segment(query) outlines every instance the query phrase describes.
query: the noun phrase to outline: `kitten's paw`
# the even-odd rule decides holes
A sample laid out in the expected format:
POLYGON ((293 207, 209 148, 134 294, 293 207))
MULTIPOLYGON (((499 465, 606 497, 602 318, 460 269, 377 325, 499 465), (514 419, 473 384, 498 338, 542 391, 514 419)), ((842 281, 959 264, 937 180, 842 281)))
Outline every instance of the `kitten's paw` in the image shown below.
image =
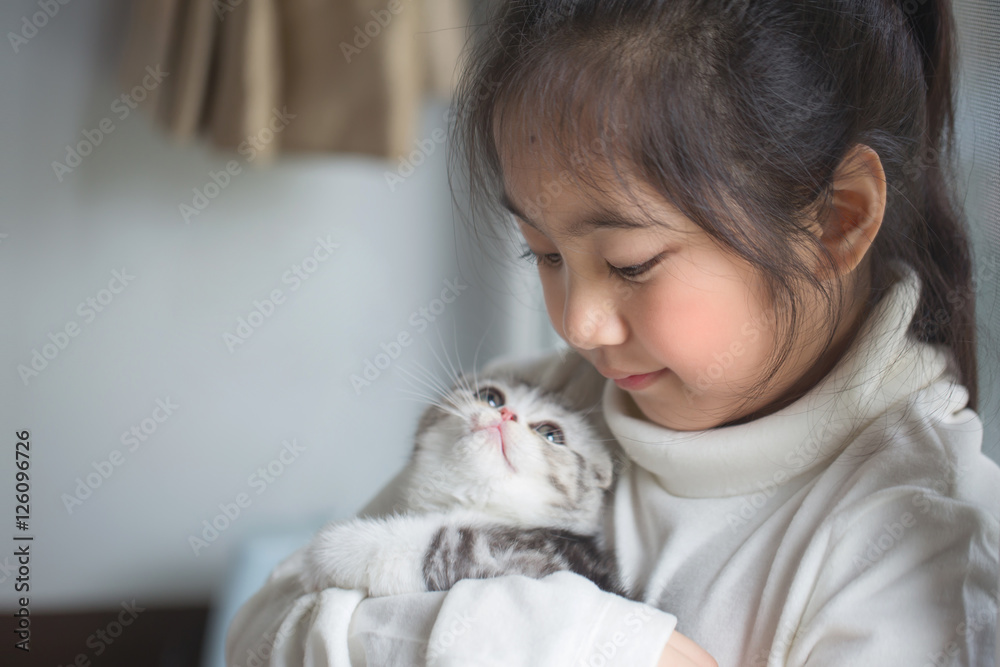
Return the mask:
POLYGON ((368 564, 374 554, 371 542, 367 537, 363 528, 357 521, 332 525, 323 528, 313 539, 305 550, 303 569, 299 576, 300 581, 307 592, 317 592, 331 587, 363 590, 367 592, 369 580, 368 573, 368 564))
POLYGON ((372 597, 427 591, 422 570, 425 551, 436 524, 428 525, 423 519, 410 517, 394 517, 385 519, 354 519, 345 523, 331 524, 321 530, 306 548, 303 570, 299 578, 304 588, 311 593, 332 587, 363 590, 372 597))

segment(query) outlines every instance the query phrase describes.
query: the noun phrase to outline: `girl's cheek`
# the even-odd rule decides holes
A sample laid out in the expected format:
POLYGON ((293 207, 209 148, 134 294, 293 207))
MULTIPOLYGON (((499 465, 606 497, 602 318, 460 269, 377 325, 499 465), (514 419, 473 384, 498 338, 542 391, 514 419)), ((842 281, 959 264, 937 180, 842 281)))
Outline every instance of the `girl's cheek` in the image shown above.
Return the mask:
POLYGON ((748 363, 758 356, 756 349, 760 336, 748 336, 741 325, 747 320, 730 300, 723 298, 716 300, 702 296, 698 298, 659 300, 659 305, 666 306, 655 311, 647 310, 650 314, 645 323, 650 333, 648 340, 653 341, 655 355, 685 382, 706 381, 736 380, 745 376, 748 363))
POLYGON ((646 328, 655 334, 654 339, 658 341, 663 349, 677 355, 698 356, 718 346, 725 337, 728 326, 725 315, 725 308, 719 307, 712 295, 674 285, 666 289, 657 290, 645 295, 643 307, 638 310, 646 328))

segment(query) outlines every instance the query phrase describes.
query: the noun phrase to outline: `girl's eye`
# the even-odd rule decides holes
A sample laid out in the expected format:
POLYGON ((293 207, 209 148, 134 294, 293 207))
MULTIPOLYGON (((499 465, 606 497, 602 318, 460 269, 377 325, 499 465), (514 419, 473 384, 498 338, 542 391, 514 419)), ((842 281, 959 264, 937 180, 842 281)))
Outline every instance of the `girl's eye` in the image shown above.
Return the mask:
POLYGON ((565 438, 562 429, 552 422, 543 422, 533 426, 534 430, 547 440, 555 444, 561 445, 565 445, 565 438))
POLYGON ((536 253, 529 248, 525 247, 523 252, 520 256, 520 258, 536 264, 553 267, 558 265, 561 261, 561 256, 557 253, 536 253))
POLYGON ((476 393, 476 398, 495 408, 503 407, 505 400, 504 394, 498 389, 489 386, 479 389, 476 393))
POLYGON ((641 276, 646 273, 659 263, 665 254, 663 252, 647 261, 639 264, 623 267, 617 267, 609 263, 608 265, 610 274, 627 280, 633 280, 641 276))

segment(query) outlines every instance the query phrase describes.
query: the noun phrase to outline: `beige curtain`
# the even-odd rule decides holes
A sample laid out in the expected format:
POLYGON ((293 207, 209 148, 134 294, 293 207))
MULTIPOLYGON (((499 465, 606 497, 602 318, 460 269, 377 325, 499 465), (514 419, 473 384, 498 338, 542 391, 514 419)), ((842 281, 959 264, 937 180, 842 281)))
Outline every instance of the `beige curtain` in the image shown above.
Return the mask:
POLYGON ((465 41, 469 17, 468 0, 135 0, 132 10, 119 78, 125 93, 140 85, 147 99, 142 105, 171 135, 183 140, 202 134, 215 146, 270 160, 279 152, 308 151, 361 153, 393 159, 410 151, 416 133, 421 102, 425 94, 450 96, 458 73, 459 55, 465 41))

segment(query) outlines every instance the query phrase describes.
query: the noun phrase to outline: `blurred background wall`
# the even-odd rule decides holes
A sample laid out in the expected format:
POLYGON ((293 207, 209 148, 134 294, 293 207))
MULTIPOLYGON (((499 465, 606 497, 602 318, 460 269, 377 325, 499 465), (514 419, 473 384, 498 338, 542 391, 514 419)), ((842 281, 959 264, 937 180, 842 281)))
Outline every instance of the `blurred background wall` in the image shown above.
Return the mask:
MULTIPOLYGON (((142 606, 206 604, 221 587, 233 548, 249 535, 298 525, 313 528, 325 518, 353 513, 396 473, 407 457, 421 404, 408 394, 405 371, 448 375, 438 356, 467 364, 505 352, 536 348, 546 340, 532 280, 521 289, 484 274, 458 248, 467 241, 456 226, 445 166, 446 99, 429 97, 421 104, 412 173, 396 161, 346 154, 283 156, 263 169, 240 153, 172 141, 139 106, 124 117, 117 77, 130 3, 120 0, 67 3, 15 54, 7 43, 0 61, 3 217, 0 223, 0 339, 4 355, 1 404, 7 441, 23 428, 31 433, 32 612, 112 608, 134 597, 142 606), (243 492, 253 503, 202 549, 190 541, 243 492), (102 140, 67 173, 53 167, 53 161, 71 165, 67 147, 95 136, 103 121, 102 140), (526 308, 531 315, 516 328, 510 318, 526 308)), ((11 549, 0 555, 0 607, 15 607, 11 549)), ((0 7, 0 26, 17 27, 38 5, 20 0, 0 7)), ((0 463, 5 481, 13 478, 13 453, 0 463)), ((13 494, 4 492, 0 510, 13 517, 13 494)))
MULTIPOLYGON (((467 366, 502 353, 527 353, 554 344, 531 273, 492 273, 457 223, 445 170, 446 99, 430 96, 421 104, 414 148, 425 156, 402 180, 386 178, 400 163, 356 154, 283 156, 263 169, 237 152, 172 141, 139 107, 123 117, 117 73, 131 3, 122 0, 68 1, 17 53, 6 44, 0 57, 0 133, 3 215, 0 224, 0 342, 4 355, 0 397, 5 440, 0 468, 5 490, 13 476, 13 432, 28 429, 31 439, 32 612, 112 609, 133 598, 144 607, 206 605, 220 592, 236 549, 249 537, 275 531, 311 530, 326 518, 353 513, 403 466, 421 404, 408 393, 405 371, 447 376, 442 354, 467 366), (68 173, 52 167, 101 123, 114 128, 68 173), (232 508, 241 493, 251 501, 209 542, 204 525, 232 508)), ((964 176, 980 261, 979 316, 985 336, 981 343, 984 450, 1000 459, 997 275, 995 271, 1000 154, 995 77, 997 15, 968 0, 959 3, 962 30, 980 37, 962 72, 973 83, 960 104, 964 176)), ((0 6, 0 26, 14 30, 39 7, 34 1, 17 0, 0 6)), ((11 549, 0 554, 0 608, 14 608, 11 549)), ((0 517, 14 516, 13 493, 0 493, 0 517)))

